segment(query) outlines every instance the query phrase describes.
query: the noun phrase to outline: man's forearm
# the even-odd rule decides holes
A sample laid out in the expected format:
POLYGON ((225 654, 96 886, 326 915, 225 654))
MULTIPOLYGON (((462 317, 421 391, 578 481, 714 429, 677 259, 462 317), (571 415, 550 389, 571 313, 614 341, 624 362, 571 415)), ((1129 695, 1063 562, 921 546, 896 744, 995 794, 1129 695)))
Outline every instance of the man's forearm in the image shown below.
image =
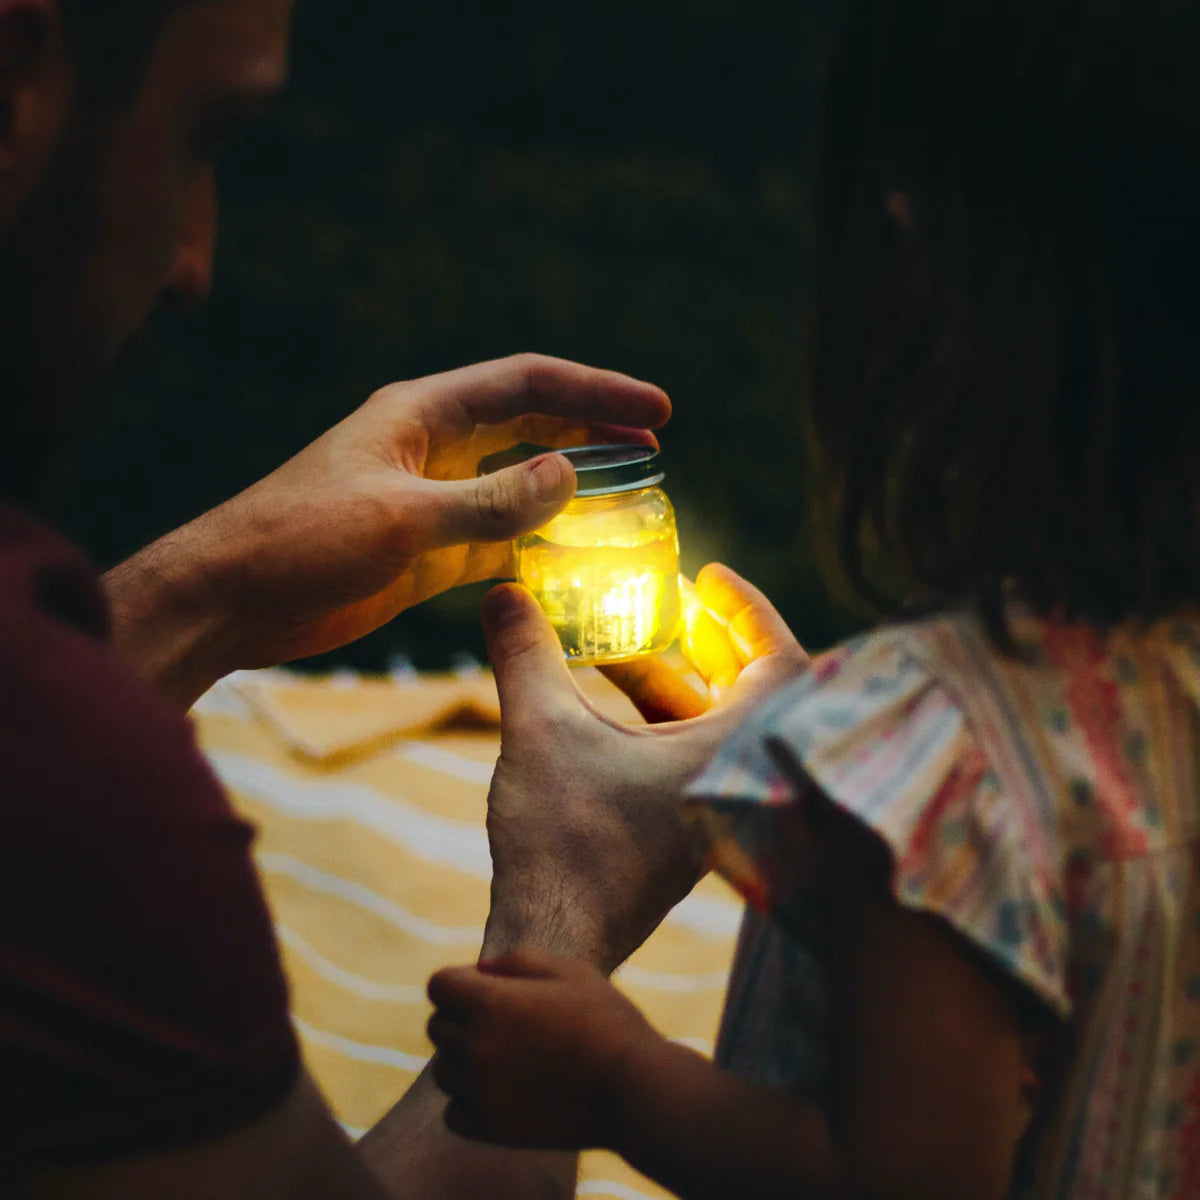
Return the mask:
POLYGON ((578 1158, 571 1153, 509 1150, 464 1139, 450 1132, 443 1121, 446 1097, 437 1087, 428 1067, 399 1102, 357 1145, 369 1168, 394 1200, 453 1200, 486 1197, 490 1200, 569 1200, 575 1193, 578 1158))
POLYGON ((131 667, 171 701, 186 710, 219 679, 237 667, 236 655, 218 603, 218 547, 207 547, 197 521, 158 540, 104 575, 104 582, 112 617, 114 646, 131 667))

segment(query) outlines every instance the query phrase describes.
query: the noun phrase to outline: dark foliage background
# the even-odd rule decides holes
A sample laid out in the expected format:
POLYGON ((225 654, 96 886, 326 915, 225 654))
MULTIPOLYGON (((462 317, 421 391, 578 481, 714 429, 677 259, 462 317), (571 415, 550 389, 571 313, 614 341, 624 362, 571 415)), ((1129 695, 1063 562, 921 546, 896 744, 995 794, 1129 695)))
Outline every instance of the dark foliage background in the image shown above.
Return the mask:
MULTIPOLYGON (((292 88, 270 118, 226 160, 216 296, 203 315, 165 325, 151 357, 93 430, 59 497, 59 518, 103 563, 112 561, 254 480, 325 429, 382 384, 528 348, 653 378, 672 394, 677 414, 662 439, 688 570, 718 556, 760 583, 807 641, 820 646, 849 627, 818 581, 804 516, 804 474, 797 415, 809 371, 811 158, 821 71, 835 17, 835 0, 804 0, 788 5, 709 0, 557 4, 460 0, 422 6, 372 0, 337 5, 300 0, 292 88)), ((482 654, 476 615, 480 589, 466 589, 414 610, 338 658, 374 668, 401 652, 423 666, 445 665, 459 651, 482 654)))

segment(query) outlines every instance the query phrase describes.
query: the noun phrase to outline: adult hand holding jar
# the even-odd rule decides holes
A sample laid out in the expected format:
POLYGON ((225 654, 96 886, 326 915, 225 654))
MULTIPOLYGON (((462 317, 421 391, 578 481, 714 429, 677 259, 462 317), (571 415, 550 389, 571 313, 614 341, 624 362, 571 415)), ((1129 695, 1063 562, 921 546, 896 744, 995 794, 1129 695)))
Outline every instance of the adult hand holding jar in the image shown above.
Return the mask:
POLYGON ((482 955, 485 959, 528 945, 581 958, 609 972, 628 956, 696 882, 702 864, 679 807, 682 789, 755 703, 807 667, 808 657, 766 597, 727 568, 711 564, 697 576, 694 611, 684 625, 683 648, 714 697, 708 702, 658 657, 605 668, 653 724, 628 726, 597 713, 573 684, 556 633, 528 591, 511 584, 495 588, 485 600, 484 622, 502 702, 502 747, 489 794, 488 831, 494 866, 492 905, 482 955))

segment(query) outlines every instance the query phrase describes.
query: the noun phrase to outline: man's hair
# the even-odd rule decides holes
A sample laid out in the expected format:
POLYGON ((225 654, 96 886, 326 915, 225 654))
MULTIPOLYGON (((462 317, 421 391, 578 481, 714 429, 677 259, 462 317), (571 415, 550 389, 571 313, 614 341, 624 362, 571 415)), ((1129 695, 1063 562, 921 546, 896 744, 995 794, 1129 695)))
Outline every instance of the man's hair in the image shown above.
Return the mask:
POLYGON ((1200 6, 1193 0, 858 0, 834 62, 827 99, 817 198, 819 320, 817 377, 809 417, 825 531, 842 579, 889 614, 974 602, 1003 642, 1005 601, 1014 594, 1037 610, 1109 624, 1134 616, 1150 619, 1200 599, 1200 240, 1196 213, 1200 131, 1200 6))
POLYGON ((165 23, 172 12, 194 0, 60 0, 66 39, 79 71, 84 100, 95 103, 118 105, 132 98, 142 81, 145 68, 165 23))

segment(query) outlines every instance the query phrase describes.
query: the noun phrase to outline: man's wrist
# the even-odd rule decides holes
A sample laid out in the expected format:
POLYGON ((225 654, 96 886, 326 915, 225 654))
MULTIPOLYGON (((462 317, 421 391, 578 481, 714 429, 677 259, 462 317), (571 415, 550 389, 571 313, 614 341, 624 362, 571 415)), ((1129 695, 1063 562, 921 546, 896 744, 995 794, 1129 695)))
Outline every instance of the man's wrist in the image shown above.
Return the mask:
POLYGON ((232 629, 221 603, 222 551, 219 541, 208 534, 202 518, 162 538, 109 571, 103 579, 111 614, 114 647, 135 671, 182 708, 187 708, 215 683, 240 665, 232 629))
POLYGON ((609 975, 619 965, 601 925, 571 897, 569 889, 562 880, 532 879, 493 879, 492 904, 486 925, 480 959, 484 961, 521 949, 536 949, 586 962, 609 975))

